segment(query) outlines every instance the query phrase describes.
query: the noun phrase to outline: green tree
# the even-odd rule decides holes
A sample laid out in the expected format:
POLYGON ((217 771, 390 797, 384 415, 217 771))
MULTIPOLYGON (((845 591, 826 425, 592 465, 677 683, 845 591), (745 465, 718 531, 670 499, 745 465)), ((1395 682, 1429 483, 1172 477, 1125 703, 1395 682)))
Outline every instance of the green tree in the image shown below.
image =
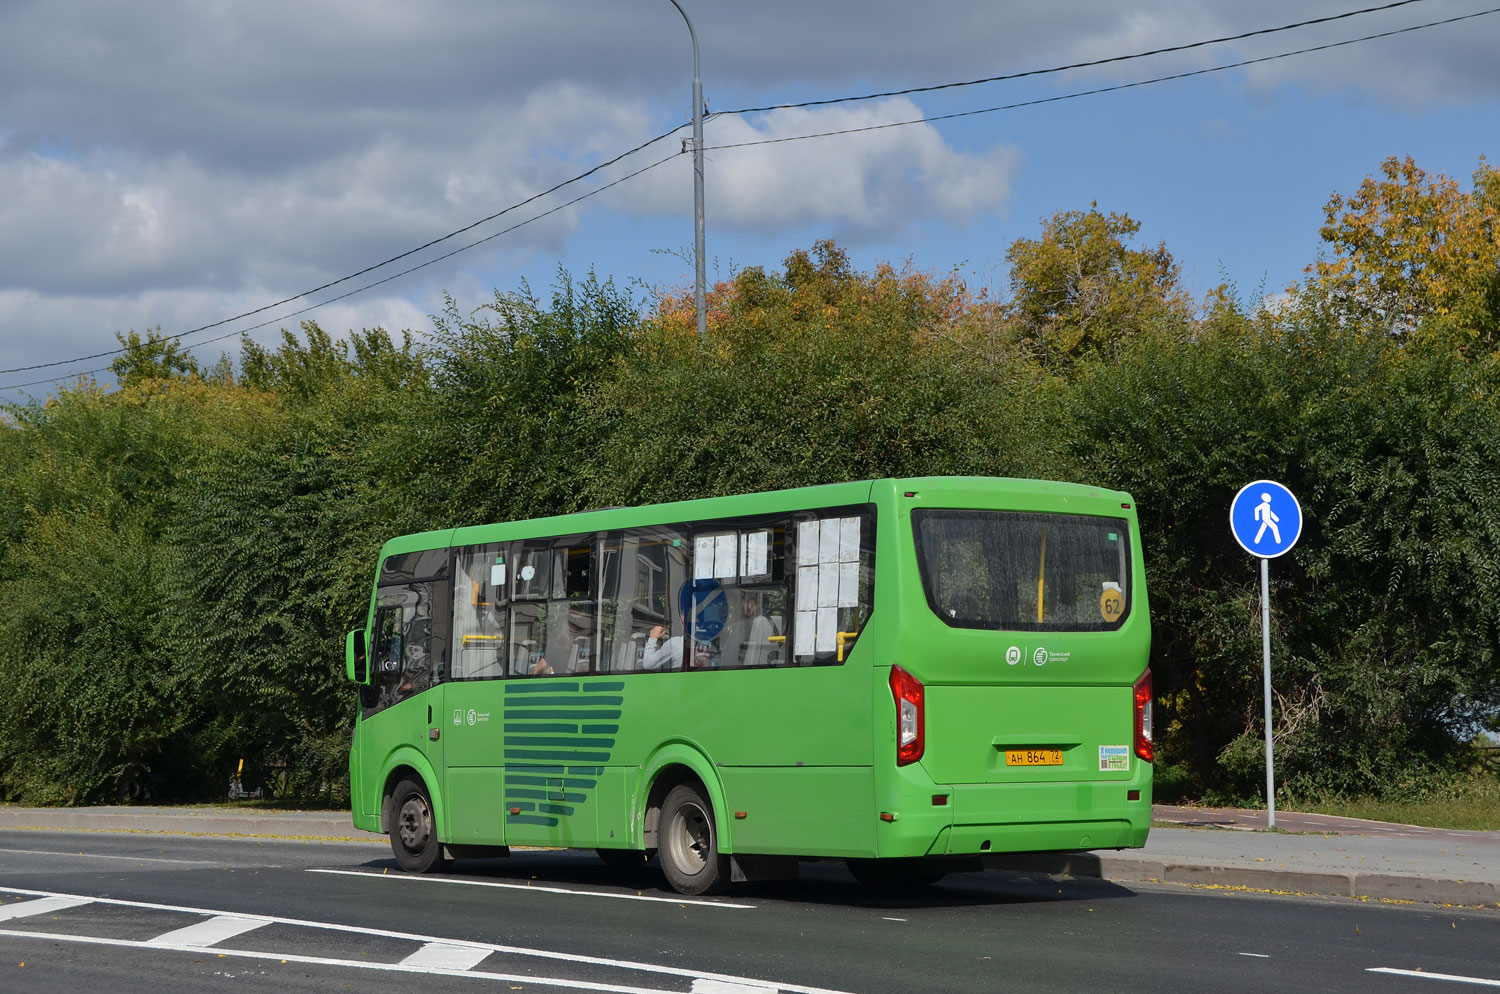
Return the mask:
POLYGON ((1493 351, 1500 342, 1500 173, 1482 159, 1473 176, 1473 191, 1464 193, 1456 182, 1440 174, 1431 178, 1410 159, 1391 158, 1381 163, 1380 178, 1367 176, 1353 196, 1333 195, 1324 208, 1325 222, 1319 232, 1333 254, 1308 267, 1310 286, 1341 311, 1415 337, 1419 341, 1484 352, 1493 351))
POLYGON ((973 348, 964 320, 972 303, 961 281, 883 266, 868 274, 854 270, 844 252, 829 241, 790 255, 781 274, 750 267, 712 290, 707 341, 698 343, 688 295, 665 298, 595 395, 600 440, 591 477, 595 504, 635 503, 892 475, 1017 472, 1032 455, 1024 431, 1035 409, 1018 402, 1031 385, 973 348))
POLYGON ((1017 239, 1007 252, 1012 294, 1009 310, 1011 332, 1026 352, 1049 369, 1063 373, 1083 359, 1114 356, 1123 341, 1165 322, 1183 323, 1191 316, 1195 305, 1180 284, 1180 269, 1163 242, 1152 248, 1133 248, 1130 244, 1141 225, 1125 214, 1103 214, 1094 203, 1087 211, 1062 211, 1045 220, 1041 237, 1017 239))
POLYGON ((161 334, 159 328, 148 330, 145 340, 133 329, 124 335, 115 334, 125 352, 111 362, 111 368, 121 388, 136 386, 147 381, 199 376, 198 363, 178 338, 161 334))
POLYGON ((1279 478, 1300 496, 1306 527, 1296 550, 1272 564, 1278 764, 1285 789, 1304 792, 1384 793, 1404 783, 1412 769, 1451 767, 1475 727, 1500 717, 1500 687, 1495 652, 1500 629, 1500 422, 1494 370, 1442 353, 1409 355, 1388 336, 1345 324, 1315 310, 1222 323, 1214 333, 1142 338, 1123 353, 1117 366, 1091 368, 1068 398, 1063 425, 1083 478, 1130 490, 1140 510, 1153 610, 1153 656, 1165 758, 1189 766, 1198 785, 1234 797, 1254 797, 1260 770, 1254 755, 1259 728, 1258 584, 1254 562, 1231 541, 1224 513, 1237 487, 1256 477, 1279 478))

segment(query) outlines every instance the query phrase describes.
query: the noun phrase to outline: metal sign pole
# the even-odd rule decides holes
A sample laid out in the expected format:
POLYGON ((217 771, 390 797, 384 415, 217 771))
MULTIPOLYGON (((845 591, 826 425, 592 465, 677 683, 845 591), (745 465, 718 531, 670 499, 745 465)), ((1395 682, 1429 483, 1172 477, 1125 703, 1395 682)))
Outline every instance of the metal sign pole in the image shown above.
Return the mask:
POLYGON ((1263 632, 1263 670, 1266 785, 1268 828, 1275 829, 1274 775, 1272 725, 1270 604, 1269 606, 1268 559, 1261 557, 1261 600, 1263 632))
POLYGON ((1279 557, 1292 549, 1300 536, 1303 523, 1302 509, 1294 494, 1279 482, 1267 480, 1258 480, 1242 487, 1231 502, 1229 515, 1231 532, 1237 543, 1247 552, 1260 559, 1266 785, 1268 828, 1275 829, 1275 792, 1271 682, 1271 641, 1268 559, 1279 557))

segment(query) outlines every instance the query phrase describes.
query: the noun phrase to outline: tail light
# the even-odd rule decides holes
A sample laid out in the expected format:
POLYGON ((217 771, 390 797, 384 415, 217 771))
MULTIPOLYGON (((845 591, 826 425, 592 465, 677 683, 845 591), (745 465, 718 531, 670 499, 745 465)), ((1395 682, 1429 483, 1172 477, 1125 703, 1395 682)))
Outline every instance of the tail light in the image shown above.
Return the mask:
POLYGON ((924 724, 924 686, 899 666, 892 666, 889 682, 897 713, 897 766, 908 765, 921 759, 925 747, 924 724))
POLYGON ((1133 689, 1134 705, 1134 754, 1146 762, 1154 761, 1153 729, 1152 677, 1148 667, 1136 682, 1133 689))

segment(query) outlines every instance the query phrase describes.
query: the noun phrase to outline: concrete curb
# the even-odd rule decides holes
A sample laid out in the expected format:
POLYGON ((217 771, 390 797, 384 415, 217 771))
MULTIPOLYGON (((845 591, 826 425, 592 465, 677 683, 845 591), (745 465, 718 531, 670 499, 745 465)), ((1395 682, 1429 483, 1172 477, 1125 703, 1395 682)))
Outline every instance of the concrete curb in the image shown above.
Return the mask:
POLYGON ((154 812, 148 815, 123 814, 118 810, 86 809, 0 809, 0 828, 39 830, 72 830, 153 834, 221 836, 338 841, 385 842, 385 836, 363 832, 353 827, 348 815, 343 813, 262 811, 242 814, 209 810, 200 811, 154 812))
POLYGON ((998 856, 986 860, 987 867, 1012 871, 1102 879, 1119 882, 1148 882, 1246 889, 1267 892, 1305 894, 1359 899, 1500 908, 1500 882, 1437 878, 1411 874, 1276 868, 1195 861, 1191 862, 1133 857, 1114 854, 1081 853, 998 856))

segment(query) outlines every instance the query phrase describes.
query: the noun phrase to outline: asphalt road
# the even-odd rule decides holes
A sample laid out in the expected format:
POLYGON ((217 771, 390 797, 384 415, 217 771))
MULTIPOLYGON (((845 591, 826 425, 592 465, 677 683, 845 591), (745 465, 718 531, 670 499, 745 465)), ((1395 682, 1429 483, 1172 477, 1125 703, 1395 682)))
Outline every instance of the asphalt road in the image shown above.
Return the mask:
POLYGON ((1500 986, 1500 913, 1154 885, 995 874, 954 875, 917 897, 871 897, 836 863, 809 867, 799 883, 742 888, 725 897, 695 900, 670 893, 653 870, 619 874, 582 852, 528 852, 503 860, 459 864, 459 873, 416 878, 398 872, 382 844, 178 837, 84 832, 0 831, 0 992, 158 994, 214 989, 391 992, 610 990, 745 994, 754 991, 822 992, 1165 991, 1433 991, 1437 974, 1500 986))

